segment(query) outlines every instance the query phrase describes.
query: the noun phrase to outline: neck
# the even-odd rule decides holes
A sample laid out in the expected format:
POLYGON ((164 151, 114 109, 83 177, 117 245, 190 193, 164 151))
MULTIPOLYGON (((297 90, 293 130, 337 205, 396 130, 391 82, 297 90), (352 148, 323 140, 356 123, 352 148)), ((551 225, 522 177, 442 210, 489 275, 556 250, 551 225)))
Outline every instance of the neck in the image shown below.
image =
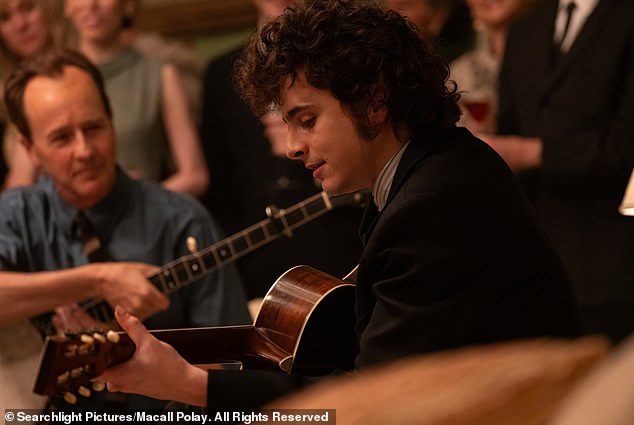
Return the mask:
POLYGON ((506 37, 507 35, 507 27, 492 27, 487 30, 487 44, 488 48, 491 53, 496 59, 501 60, 504 53, 506 37))
POLYGON ((395 129, 391 127, 384 128, 372 142, 374 144, 375 148, 371 154, 373 158, 372 177, 372 183, 370 187, 374 186, 381 172, 385 166, 403 146, 410 138, 411 134, 406 128, 395 129))
POLYGON ((117 40, 112 42, 96 42, 82 41, 79 45, 79 50, 91 61, 96 64, 101 64, 110 60, 127 46, 117 38, 117 40))

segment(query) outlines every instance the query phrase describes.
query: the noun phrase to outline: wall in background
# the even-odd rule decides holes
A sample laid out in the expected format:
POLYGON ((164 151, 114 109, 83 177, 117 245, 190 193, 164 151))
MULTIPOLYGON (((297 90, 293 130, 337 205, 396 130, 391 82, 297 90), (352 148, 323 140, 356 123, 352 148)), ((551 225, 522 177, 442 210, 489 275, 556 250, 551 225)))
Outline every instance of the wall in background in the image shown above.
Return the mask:
POLYGON ((138 25, 142 28, 159 32, 166 35, 181 36, 197 36, 222 33, 252 27, 256 21, 256 11, 250 0, 144 0, 141 13, 138 19, 138 25))
POLYGON ((167 37, 181 40, 195 48, 202 58, 208 60, 242 43, 256 25, 256 11, 251 0, 143 0, 141 13, 138 17, 138 25, 142 30, 157 32, 167 37))

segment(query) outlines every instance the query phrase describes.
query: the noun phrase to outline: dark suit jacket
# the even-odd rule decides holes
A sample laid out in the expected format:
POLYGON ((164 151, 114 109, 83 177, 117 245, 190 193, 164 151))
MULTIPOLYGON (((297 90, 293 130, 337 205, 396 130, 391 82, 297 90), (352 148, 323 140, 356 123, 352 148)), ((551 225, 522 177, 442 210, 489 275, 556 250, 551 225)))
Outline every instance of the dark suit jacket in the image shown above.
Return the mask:
MULTIPOLYGON (((530 203, 521 192, 503 161, 486 145, 461 128, 453 128, 426 141, 416 140, 407 148, 398 167, 387 205, 379 216, 371 207, 366 212, 362 229, 367 240, 358 270, 356 309, 359 354, 356 364, 359 368, 407 356, 467 345, 542 335, 574 336, 577 330, 576 304, 559 259, 537 225, 530 203)), ((254 407, 304 383, 300 377, 264 374, 252 371, 236 373, 211 371, 209 379, 208 397, 210 408, 254 407)))
POLYGON ((634 304, 634 219, 619 216, 617 209, 634 165, 634 2, 618 0, 600 0, 567 54, 556 61, 552 60, 551 43, 557 4, 557 0, 548 0, 510 32, 500 78, 500 111, 498 128, 501 133, 543 138, 543 164, 532 182, 531 191, 546 229, 563 259, 582 305, 619 303, 634 304))
POLYGON ((357 330, 360 344, 359 367, 418 353, 515 338, 542 335, 571 336, 575 331, 576 305, 561 263, 536 221, 532 208, 515 183, 511 173, 501 159, 463 128, 452 128, 426 144, 421 140, 413 141, 404 154, 392 185, 387 206, 377 218, 364 220, 367 241, 357 274, 357 330))

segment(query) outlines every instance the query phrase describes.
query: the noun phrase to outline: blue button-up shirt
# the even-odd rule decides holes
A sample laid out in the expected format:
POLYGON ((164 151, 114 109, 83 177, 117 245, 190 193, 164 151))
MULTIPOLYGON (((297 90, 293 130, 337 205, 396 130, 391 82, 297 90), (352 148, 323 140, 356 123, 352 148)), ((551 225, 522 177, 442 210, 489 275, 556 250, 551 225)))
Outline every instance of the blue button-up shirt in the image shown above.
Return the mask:
MULTIPOLYGON (((188 253, 186 243, 187 236, 195 237, 201 249, 222 238, 219 229, 204 208, 192 198, 165 190, 154 183, 132 179, 119 170, 114 188, 104 200, 86 213, 103 245, 113 260, 140 262, 161 266, 188 253)), ((72 224, 77 210, 60 198, 51 180, 42 177, 36 186, 11 190, 0 195, 0 269, 27 272, 58 270, 79 266, 88 263, 81 242, 72 235, 72 224)), ((169 309, 150 318, 145 322, 149 328, 166 328, 241 324, 250 322, 241 283, 233 266, 229 265, 171 294, 169 309)))

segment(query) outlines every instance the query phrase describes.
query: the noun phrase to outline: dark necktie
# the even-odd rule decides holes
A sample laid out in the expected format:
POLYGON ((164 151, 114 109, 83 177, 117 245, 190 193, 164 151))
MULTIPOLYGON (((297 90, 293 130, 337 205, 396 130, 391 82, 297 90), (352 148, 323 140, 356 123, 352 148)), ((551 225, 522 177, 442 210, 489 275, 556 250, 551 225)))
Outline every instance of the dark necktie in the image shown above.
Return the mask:
POLYGON ((570 26, 573 13, 576 8, 576 4, 574 2, 570 2, 566 7, 566 12, 564 28, 562 34, 558 43, 558 48, 561 52, 561 48, 567 36, 570 26))
POLYGON ((373 229, 380 214, 380 213, 376 205, 372 199, 370 199, 367 206, 360 223, 360 234, 364 244, 368 241, 373 229))
POLYGON ((83 211, 78 211, 73 223, 75 234, 82 244, 84 252, 90 263, 91 262, 103 262, 110 261, 111 259, 95 232, 94 227, 86 215, 83 211))

